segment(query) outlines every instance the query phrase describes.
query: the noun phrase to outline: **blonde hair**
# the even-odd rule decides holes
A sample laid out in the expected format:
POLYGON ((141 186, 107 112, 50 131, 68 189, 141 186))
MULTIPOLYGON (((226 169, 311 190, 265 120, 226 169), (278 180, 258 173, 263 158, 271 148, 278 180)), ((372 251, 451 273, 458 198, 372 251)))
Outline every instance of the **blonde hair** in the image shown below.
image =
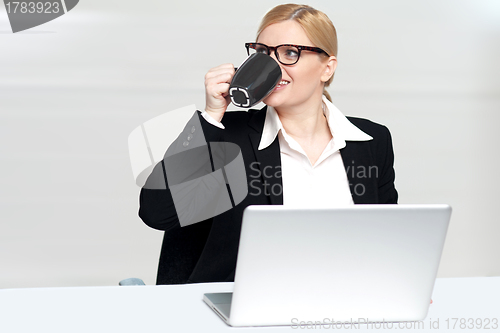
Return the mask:
MULTIPOLYGON (((289 20, 294 20, 303 28, 307 36, 315 46, 324 50, 328 55, 337 57, 337 37, 336 30, 333 24, 326 14, 307 5, 289 4, 283 4, 272 8, 263 18, 257 32, 257 40, 264 29, 270 25, 276 23, 289 20)), ((326 89, 333 80, 333 76, 325 83, 323 93, 328 100, 332 101, 330 96, 326 89)))

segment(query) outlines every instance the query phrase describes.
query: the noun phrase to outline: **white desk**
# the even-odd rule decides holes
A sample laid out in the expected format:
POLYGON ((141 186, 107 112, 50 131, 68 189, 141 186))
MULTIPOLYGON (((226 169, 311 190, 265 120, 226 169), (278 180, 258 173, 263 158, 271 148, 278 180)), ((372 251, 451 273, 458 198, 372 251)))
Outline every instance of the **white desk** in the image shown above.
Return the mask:
POLYGON ((211 332, 234 331, 248 332, 317 331, 359 331, 378 332, 383 331, 436 332, 438 329, 431 329, 429 321, 435 322, 439 319, 439 331, 454 332, 500 332, 500 321, 495 329, 494 323, 490 322, 489 329, 466 328, 460 329, 460 318, 477 319, 494 318, 500 319, 500 277, 464 278, 438 279, 434 288, 433 301, 427 317, 418 328, 402 328, 384 329, 362 325, 346 329, 316 326, 300 328, 296 327, 232 328, 226 325, 201 299, 204 292, 232 291, 232 283, 223 283, 161 286, 46 288, 0 290, 0 333, 30 332, 71 333, 78 332, 92 333, 159 332, 211 332), (459 318, 453 330, 454 318, 459 318))

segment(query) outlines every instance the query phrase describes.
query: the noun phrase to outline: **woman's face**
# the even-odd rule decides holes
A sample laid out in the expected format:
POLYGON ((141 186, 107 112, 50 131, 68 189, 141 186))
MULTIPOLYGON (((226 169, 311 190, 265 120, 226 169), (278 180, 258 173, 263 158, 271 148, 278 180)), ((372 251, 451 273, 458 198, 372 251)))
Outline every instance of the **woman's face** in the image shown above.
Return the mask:
MULTIPOLYGON (((335 56, 328 58, 318 53, 309 51, 302 51, 299 59, 297 63, 293 65, 284 65, 278 62, 282 71, 282 82, 275 89, 264 101, 264 103, 275 108, 307 106, 313 99, 321 99, 325 82, 329 79, 335 70, 336 62, 335 56)), ((272 47, 283 44, 291 44, 307 46, 314 46, 305 33, 302 27, 296 21, 289 20, 267 26, 261 33, 257 41, 272 47)), ((274 52, 271 52, 271 56, 277 61, 274 52)))

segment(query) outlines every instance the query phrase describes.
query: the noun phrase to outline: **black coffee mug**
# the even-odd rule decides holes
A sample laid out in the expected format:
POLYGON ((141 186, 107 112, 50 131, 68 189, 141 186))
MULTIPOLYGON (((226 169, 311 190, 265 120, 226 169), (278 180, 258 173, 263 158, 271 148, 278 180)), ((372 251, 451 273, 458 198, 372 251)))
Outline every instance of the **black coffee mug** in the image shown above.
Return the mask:
POLYGON ((282 78, 282 73, 280 67, 276 61, 268 55, 261 53, 254 53, 238 68, 230 84, 229 93, 232 103, 238 107, 249 108, 257 104, 271 93, 282 78))

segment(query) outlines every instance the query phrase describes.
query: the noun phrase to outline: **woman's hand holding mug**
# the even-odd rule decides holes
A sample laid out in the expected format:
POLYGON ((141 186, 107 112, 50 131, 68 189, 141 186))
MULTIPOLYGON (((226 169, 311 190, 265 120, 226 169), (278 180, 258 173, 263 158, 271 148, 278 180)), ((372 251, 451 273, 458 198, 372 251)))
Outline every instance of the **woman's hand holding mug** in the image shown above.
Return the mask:
POLYGON ((231 81, 235 73, 235 69, 233 65, 228 63, 210 69, 205 76, 205 81, 206 103, 205 110, 211 117, 220 122, 231 100, 229 94, 228 94, 231 81))

